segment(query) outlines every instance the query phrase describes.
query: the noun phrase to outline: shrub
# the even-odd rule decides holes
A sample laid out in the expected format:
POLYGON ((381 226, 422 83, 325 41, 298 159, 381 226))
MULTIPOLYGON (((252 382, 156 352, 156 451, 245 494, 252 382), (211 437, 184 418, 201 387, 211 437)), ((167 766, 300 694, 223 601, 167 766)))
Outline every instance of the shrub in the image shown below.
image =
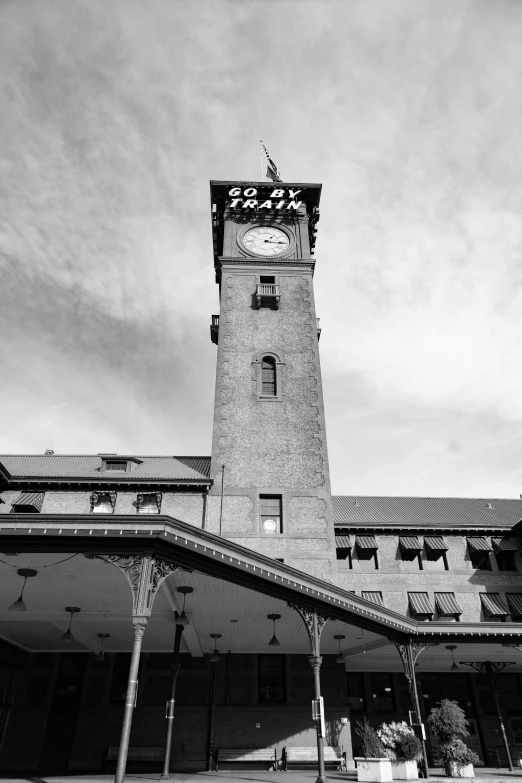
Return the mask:
POLYGON ((384 753, 387 758, 394 760, 400 757, 404 757, 398 750, 398 744, 405 735, 414 736, 413 730, 406 722, 392 722, 389 724, 383 723, 376 732, 384 747, 384 753))
POLYGON ((456 738, 440 746, 440 754, 446 776, 452 776, 453 772, 452 766, 456 765, 459 767, 471 764, 476 764, 480 759, 461 739, 456 738))
POLYGON ((356 733, 359 737, 361 741, 361 749, 362 755, 366 758, 382 758, 385 756, 384 747, 375 730, 371 727, 366 718, 365 717, 363 725, 357 720, 357 726, 356 733))
POLYGON ((429 720, 433 731, 439 738, 441 744, 448 743, 457 738, 470 735, 467 729, 469 722, 466 720, 464 711, 455 700, 444 699, 431 709, 429 716, 429 720))
POLYGON ((420 760, 422 757, 422 746, 420 741, 415 734, 408 732, 400 736, 397 741, 395 748, 395 752, 398 758, 409 760, 420 760))

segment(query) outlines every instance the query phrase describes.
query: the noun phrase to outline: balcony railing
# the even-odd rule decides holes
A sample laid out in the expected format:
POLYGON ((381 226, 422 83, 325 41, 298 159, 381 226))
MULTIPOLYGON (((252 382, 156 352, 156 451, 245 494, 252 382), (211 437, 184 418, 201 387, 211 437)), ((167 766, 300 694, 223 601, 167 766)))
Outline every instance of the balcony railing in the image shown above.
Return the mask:
POLYGON ((214 344, 218 345, 219 331, 219 315, 212 315, 211 318, 210 332, 211 336, 211 340, 214 344))
POLYGON ((317 332, 318 341, 320 340, 321 332, 320 322, 320 318, 316 318, 316 322, 317 332))
POLYGON ((256 285, 256 302, 258 310, 262 306, 273 306, 278 310, 280 298, 279 286, 275 284, 268 284, 265 283, 256 285))

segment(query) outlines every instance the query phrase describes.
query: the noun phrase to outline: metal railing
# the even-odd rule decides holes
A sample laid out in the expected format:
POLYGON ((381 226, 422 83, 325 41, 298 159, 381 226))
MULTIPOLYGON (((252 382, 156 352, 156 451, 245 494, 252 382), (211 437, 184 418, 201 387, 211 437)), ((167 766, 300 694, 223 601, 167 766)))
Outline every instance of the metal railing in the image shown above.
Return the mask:
POLYGON ((257 284, 257 288, 256 293, 257 296, 279 296, 279 286, 274 284, 257 284))

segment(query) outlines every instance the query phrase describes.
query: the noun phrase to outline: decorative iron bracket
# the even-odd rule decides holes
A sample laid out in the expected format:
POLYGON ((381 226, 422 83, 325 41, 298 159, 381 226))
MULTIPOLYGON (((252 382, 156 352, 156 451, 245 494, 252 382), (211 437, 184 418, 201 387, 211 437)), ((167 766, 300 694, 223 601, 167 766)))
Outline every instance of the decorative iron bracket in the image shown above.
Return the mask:
POLYGON ((522 644, 504 643, 502 643, 502 646, 515 649, 519 651, 520 652, 522 652, 522 644))
POLYGON ((458 661, 462 665, 467 665, 475 669, 480 674, 488 674, 488 664, 491 668, 492 674, 496 675, 503 671, 503 669, 510 665, 515 665, 515 662, 502 662, 480 661, 458 661))
POLYGON ((404 669, 405 675, 409 681, 413 678, 415 665, 420 654, 429 647, 434 646, 438 646, 439 643, 421 642, 413 642, 403 643, 392 640, 400 654, 404 669), (409 652, 411 649, 411 658, 409 652))
POLYGON ((173 562, 145 554, 126 555, 122 554, 84 554, 87 559, 99 559, 116 567, 126 578, 130 586, 132 594, 132 617, 149 617, 151 613, 153 602, 159 587, 166 578, 181 567, 173 562))
POLYGON ((304 623, 308 633, 313 656, 320 657, 320 640, 322 631, 324 627, 332 618, 319 614, 314 610, 310 610, 292 603, 288 603, 288 606, 295 610, 300 616, 304 623))

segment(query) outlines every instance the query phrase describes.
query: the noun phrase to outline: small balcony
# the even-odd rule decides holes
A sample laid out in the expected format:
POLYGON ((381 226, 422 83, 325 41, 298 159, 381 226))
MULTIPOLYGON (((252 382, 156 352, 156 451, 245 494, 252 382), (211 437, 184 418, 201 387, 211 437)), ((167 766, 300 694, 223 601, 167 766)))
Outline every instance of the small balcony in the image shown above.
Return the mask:
POLYGON ((219 331, 219 315, 212 315, 211 318, 210 332, 211 338, 212 343, 218 345, 219 331))
POLYGON ((271 307, 275 309, 279 308, 280 295, 279 292, 279 285, 275 284, 261 283, 256 285, 256 292, 255 297, 257 309, 264 307, 271 307))
POLYGON ((316 318, 317 335, 318 341, 320 340, 321 332, 320 322, 320 318, 316 318))

